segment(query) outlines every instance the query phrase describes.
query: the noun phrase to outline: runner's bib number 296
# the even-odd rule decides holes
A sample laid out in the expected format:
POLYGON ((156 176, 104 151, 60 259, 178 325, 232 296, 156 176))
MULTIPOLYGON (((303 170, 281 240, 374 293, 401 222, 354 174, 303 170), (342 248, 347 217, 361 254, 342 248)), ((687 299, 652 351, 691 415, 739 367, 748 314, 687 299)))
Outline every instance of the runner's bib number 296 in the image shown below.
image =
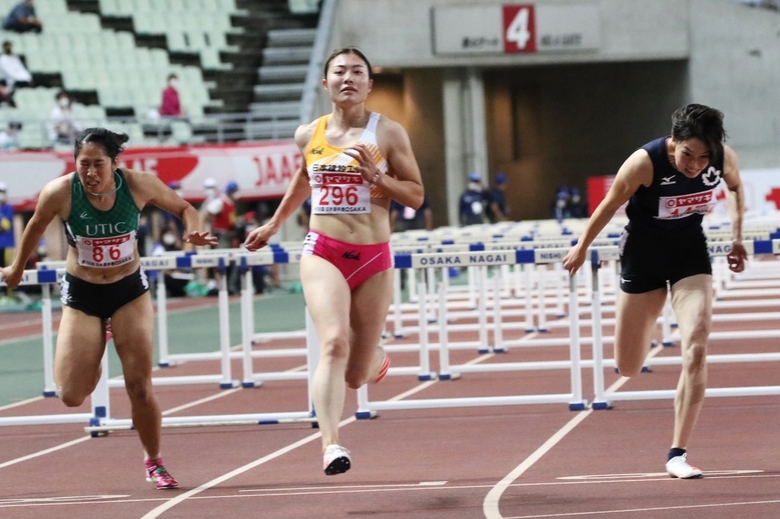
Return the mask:
POLYGON ((369 186, 360 174, 354 174, 330 172, 316 172, 314 178, 312 196, 312 212, 316 214, 346 214, 371 213, 370 194, 369 186))
POLYGON ((76 242, 78 253, 78 261, 79 265, 90 267, 105 268, 118 266, 132 261, 135 256, 135 237, 133 232, 118 236, 101 238, 77 237, 76 242))

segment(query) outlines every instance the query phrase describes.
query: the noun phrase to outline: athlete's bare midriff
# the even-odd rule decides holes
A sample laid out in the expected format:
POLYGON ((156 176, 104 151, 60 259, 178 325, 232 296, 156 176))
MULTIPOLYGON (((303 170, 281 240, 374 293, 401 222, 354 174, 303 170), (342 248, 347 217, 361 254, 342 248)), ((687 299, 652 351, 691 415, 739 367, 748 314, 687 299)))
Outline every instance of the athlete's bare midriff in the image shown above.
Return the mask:
POLYGON ((389 241, 390 237, 389 214, 389 199, 379 199, 371 198, 371 212, 360 214, 311 214, 310 229, 333 238, 350 243, 365 244, 383 243, 389 241))
POLYGON ((136 242, 135 247, 135 256, 133 260, 120 266, 100 268, 83 266, 78 264, 77 250, 73 247, 69 246, 66 262, 66 269, 68 273, 84 281, 96 284, 109 284, 120 280, 137 271, 140 265, 140 259, 136 242))

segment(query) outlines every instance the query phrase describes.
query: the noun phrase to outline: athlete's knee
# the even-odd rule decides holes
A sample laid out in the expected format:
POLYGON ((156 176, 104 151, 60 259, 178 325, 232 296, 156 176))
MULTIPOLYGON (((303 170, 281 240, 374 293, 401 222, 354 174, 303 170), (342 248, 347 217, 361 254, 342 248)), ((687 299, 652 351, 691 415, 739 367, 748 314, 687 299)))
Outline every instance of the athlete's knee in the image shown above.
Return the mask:
POLYGON ((126 391, 131 402, 142 403, 151 399, 153 394, 151 381, 147 379, 142 379, 130 380, 126 379, 125 382, 126 391))
POLYGON ((690 373, 698 373, 704 369, 706 362, 706 343, 693 343, 688 346, 683 357, 684 369, 690 373))
POLYGON ((623 361, 624 362, 617 362, 617 367, 618 371, 621 376, 629 378, 635 376, 641 372, 642 368, 642 364, 636 365, 636 363, 631 363, 623 361))
POLYGON ((368 382, 368 373, 363 370, 359 370, 352 368, 354 369, 348 369, 345 375, 345 381, 347 385, 350 389, 359 389, 363 385, 368 382))
POLYGON ((61 387, 56 390, 57 395, 66 407, 78 407, 83 404, 89 394, 88 392, 74 390, 70 388, 61 387))
POLYGON ((344 334, 340 334, 324 338, 321 342, 321 356, 332 361, 336 361, 340 362, 345 361, 349 356, 349 342, 347 336, 344 334))

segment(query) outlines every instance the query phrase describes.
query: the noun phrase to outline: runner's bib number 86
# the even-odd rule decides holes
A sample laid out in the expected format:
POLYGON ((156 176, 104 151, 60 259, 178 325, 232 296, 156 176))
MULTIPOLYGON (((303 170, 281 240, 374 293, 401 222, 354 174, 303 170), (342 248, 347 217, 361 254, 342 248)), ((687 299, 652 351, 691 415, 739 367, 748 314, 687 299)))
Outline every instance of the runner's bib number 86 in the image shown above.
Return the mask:
POLYGON ((101 238, 77 237, 76 243, 78 252, 78 259, 79 265, 90 267, 105 268, 113 267, 125 264, 132 261, 135 256, 135 233, 129 233, 118 236, 101 238))

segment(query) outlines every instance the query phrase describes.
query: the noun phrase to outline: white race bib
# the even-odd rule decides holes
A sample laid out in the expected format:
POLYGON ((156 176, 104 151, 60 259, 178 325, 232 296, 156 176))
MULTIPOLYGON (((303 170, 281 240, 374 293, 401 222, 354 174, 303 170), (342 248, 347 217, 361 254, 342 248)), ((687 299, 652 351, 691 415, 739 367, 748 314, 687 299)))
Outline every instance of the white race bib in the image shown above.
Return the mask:
POLYGON ((700 193, 694 194, 663 197, 659 197, 658 219, 668 220, 684 218, 693 214, 706 214, 717 202, 714 191, 706 191, 700 193))
POLYGON ((135 256, 135 231, 118 236, 101 238, 77 237, 76 242, 78 254, 78 261, 79 265, 90 267, 105 268, 113 267, 125 264, 132 261, 135 256))
POLYGON ((320 171, 313 174, 312 207, 312 214, 344 214, 371 213, 370 192, 370 185, 358 174, 320 171))

